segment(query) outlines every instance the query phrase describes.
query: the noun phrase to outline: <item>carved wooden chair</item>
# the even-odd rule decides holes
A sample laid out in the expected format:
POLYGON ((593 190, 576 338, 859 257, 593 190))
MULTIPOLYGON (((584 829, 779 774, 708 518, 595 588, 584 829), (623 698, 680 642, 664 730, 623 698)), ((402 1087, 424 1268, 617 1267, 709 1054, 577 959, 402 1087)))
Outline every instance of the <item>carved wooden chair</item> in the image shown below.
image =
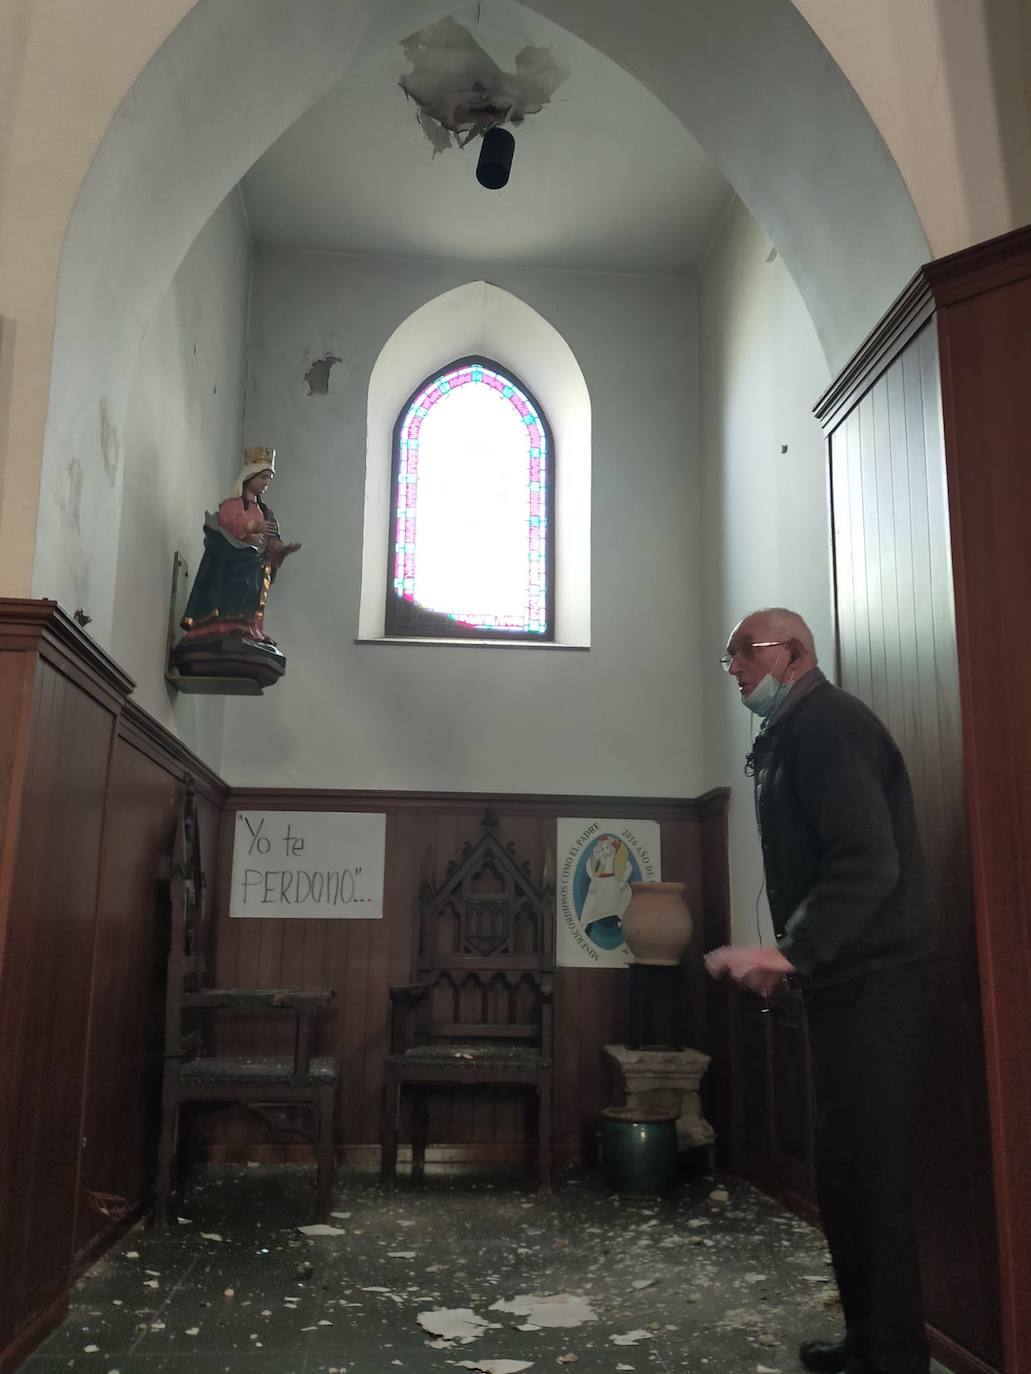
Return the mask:
POLYGON ((488 812, 483 835, 475 846, 466 845, 460 858, 449 863, 446 879, 435 889, 426 883, 420 898, 420 933, 415 982, 391 988, 391 1046, 385 1062, 381 1172, 385 1184, 395 1179, 401 1097, 407 1091, 412 1101, 412 1175, 420 1179, 424 1172, 427 1129, 427 1099, 431 1089, 463 1085, 486 1089, 517 1085, 536 1095, 536 1175, 540 1192, 550 1191, 552 1152, 552 1057, 553 911, 552 888, 547 876, 538 888, 510 845, 504 846, 496 836, 496 820, 488 812))
POLYGON ((333 990, 321 988, 220 988, 207 985, 205 883, 201 861, 196 800, 192 781, 187 779, 168 880, 170 942, 167 969, 166 1014, 161 1126, 154 1220, 164 1223, 181 1184, 182 1107, 196 1103, 246 1106, 275 1128, 301 1134, 315 1145, 317 1165, 316 1189, 318 1221, 327 1220, 331 1204, 335 1160, 333 1127, 339 1065, 334 1057, 313 1057, 317 1016, 335 997, 333 990), (224 1016, 264 1014, 293 1022, 292 1054, 267 1057, 211 1053, 211 1012, 224 1016), (313 1125, 310 1131, 295 1127, 290 1109, 302 1107, 313 1125))

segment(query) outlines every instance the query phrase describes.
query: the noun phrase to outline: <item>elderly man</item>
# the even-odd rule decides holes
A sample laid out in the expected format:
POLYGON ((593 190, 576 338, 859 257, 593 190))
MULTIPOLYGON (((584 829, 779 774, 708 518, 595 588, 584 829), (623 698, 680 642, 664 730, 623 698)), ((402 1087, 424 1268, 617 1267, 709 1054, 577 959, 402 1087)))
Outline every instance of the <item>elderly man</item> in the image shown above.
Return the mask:
POLYGON ((803 1366, 820 1374, 927 1374, 928 1365, 911 1194, 912 1157, 920 1083, 931 1012, 936 917, 904 761, 883 724, 862 702, 832 685, 818 668, 812 633, 799 615, 781 608, 753 612, 734 628, 721 661, 738 686, 741 702, 763 719, 745 770, 753 775, 769 905, 776 937, 776 947, 723 947, 706 956, 708 970, 768 999, 786 976, 803 990, 817 1107, 816 1169, 819 1205, 843 1305, 846 1330, 841 1341, 806 1341, 798 1352, 803 1366))

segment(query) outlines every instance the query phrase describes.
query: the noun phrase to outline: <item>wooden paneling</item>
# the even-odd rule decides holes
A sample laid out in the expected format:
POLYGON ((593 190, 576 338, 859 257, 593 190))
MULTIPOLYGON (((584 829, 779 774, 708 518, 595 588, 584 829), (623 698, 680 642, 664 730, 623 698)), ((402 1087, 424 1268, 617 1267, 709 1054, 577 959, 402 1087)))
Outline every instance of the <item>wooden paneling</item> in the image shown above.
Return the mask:
POLYGON ((813 1198, 815 1191, 813 1156, 814 1113, 803 1007, 799 995, 784 995, 769 1012, 769 1069, 770 1077, 772 1157, 775 1179, 784 1190, 799 1198, 813 1198))
POLYGON ((89 1045, 75 1251, 86 1253, 124 1207, 131 1208, 147 1195, 152 1184, 158 1120, 163 1028, 163 983, 165 950, 158 891, 159 866, 171 850, 179 791, 176 778, 120 735, 116 744, 105 823, 109 839, 105 846, 93 964, 89 1045))
POLYGON ((0 1002, 0 1042, 4 1047, 4 1072, 0 1079, 0 1177, 2 1184, 0 1348, 66 1291, 72 1250, 91 967, 108 762, 114 735, 116 715, 39 657, 32 686, 34 706, 23 789, 18 846, 8 901, 0 1002))
MULTIPOLYGON (((705 1049, 708 1037, 702 955, 707 895, 701 817, 709 815, 707 835, 719 847, 725 823, 723 793, 706 802, 644 802, 640 799, 529 797, 302 792, 232 792, 223 829, 225 857, 217 920, 217 975, 220 983, 323 983, 337 989, 337 1005, 324 1022, 320 1051, 341 1056, 344 1086, 338 1103, 337 1140, 346 1152, 374 1147, 379 1140, 383 1057, 386 1051, 388 987, 410 980, 414 955, 418 896, 422 880, 440 881, 447 861, 458 855, 464 842, 475 842, 487 803, 495 804, 502 841, 512 841, 535 875, 541 876, 549 847, 554 861, 555 821, 561 815, 619 815, 655 819, 660 822, 664 878, 685 881, 687 899, 699 917, 688 953, 683 991, 696 1044, 705 1049), (228 915, 229 856, 236 809, 382 810, 387 816, 385 914, 382 920, 229 920, 228 915)), ((626 1040, 627 978, 623 971, 563 968, 555 975, 556 1147, 561 1158, 579 1158, 593 1151, 597 1116, 611 1096, 601 1049, 606 1042, 626 1040)), ((509 1154, 526 1142, 525 1103, 519 1092, 500 1091, 495 1095, 459 1089, 432 1095, 429 1121, 430 1141, 458 1148, 467 1158, 471 1147, 509 1154)), ((255 1139, 254 1125, 243 1116, 207 1125, 208 1138, 220 1156, 239 1154, 255 1139)), ((266 1049, 266 1032, 256 1027, 223 1028, 237 1048, 266 1049)), ((712 864, 707 872, 718 905, 725 879, 712 864)))
MULTIPOLYGON (((706 978, 704 989, 697 994, 698 1004, 705 1007, 705 1030, 698 1038, 698 1046, 711 1056, 711 1065, 702 1084, 701 1093, 704 1113, 716 1132, 718 1156, 724 1165, 734 1165, 736 1134, 732 1087, 732 1063, 734 1059, 734 1024, 731 1011, 732 986, 729 980, 712 981, 706 978)), ((700 816, 700 876, 703 898, 700 908, 695 908, 700 926, 700 954, 731 942, 730 876, 725 798, 716 806, 704 806, 700 816)))
MULTIPOLYGON (((1031 1060, 1027 1053, 1028 1008, 1031 1003, 1031 806, 1027 787, 1031 769, 1031 641, 1027 629, 1030 583, 1028 550, 1031 515, 1031 230, 1025 229, 931 265, 927 273, 938 304, 946 458, 952 528, 968 825, 972 858, 998 1222, 1005 1366, 1009 1374, 1029 1374, 1031 1363, 1031 1060)), ((980 1105, 965 1095, 955 1101, 959 1118, 980 1105)), ((984 1153, 969 1164, 977 1173, 988 1167, 984 1153)), ((965 1019, 971 1014, 964 999, 957 1008, 965 1019)))
POLYGON ((197 774, 204 798, 205 845, 210 871, 217 872, 217 837, 224 787, 168 733, 125 701, 132 683, 53 603, 0 600, 0 1052, 4 1066, 0 1084, 0 1370, 12 1369, 64 1314, 71 1275, 111 1240, 124 1207, 130 1220, 147 1202, 153 1178, 155 1115, 161 1048, 164 958, 156 889, 159 861, 168 849, 178 784, 186 767, 197 774))
POLYGON ((839 416, 829 438, 839 683, 870 704, 887 725, 903 751, 912 780, 918 818, 940 909, 940 1001, 922 1125, 918 1173, 918 1206, 928 1322, 991 1365, 1001 1365, 998 1277, 973 896, 964 804, 959 684, 936 321, 932 316, 911 332, 901 352, 889 361, 881 355, 878 374, 839 416))
POLYGON ((11 927, 10 892, 16 865, 22 813, 24 776, 28 766, 36 660, 34 654, 20 651, 4 652, 0 649, 0 972, 3 968, 6 939, 11 927))
POLYGON ((734 1103, 734 1152, 731 1163, 735 1171, 807 1216, 815 1215, 815 1184, 813 1170, 814 1114, 803 1009, 800 993, 783 991, 768 1009, 749 993, 732 992, 730 1012, 734 1025, 731 1085, 734 1103))
POLYGON ((149 1202, 153 1185, 160 1106, 167 920, 159 889, 159 877, 170 852, 186 768, 196 777, 202 849, 213 880, 217 874, 223 788, 203 767, 140 711, 122 710, 112 761, 104 820, 105 835, 91 979, 87 1061, 73 1271, 78 1272, 109 1241, 123 1217, 135 1218, 149 1202))
POLYGON ((736 1102, 735 1164, 745 1176, 765 1181, 767 1174, 771 1181, 776 1176, 773 1161, 773 1112, 771 1058, 771 1044, 768 1018, 754 997, 735 996, 735 1024, 733 1073, 736 1102))

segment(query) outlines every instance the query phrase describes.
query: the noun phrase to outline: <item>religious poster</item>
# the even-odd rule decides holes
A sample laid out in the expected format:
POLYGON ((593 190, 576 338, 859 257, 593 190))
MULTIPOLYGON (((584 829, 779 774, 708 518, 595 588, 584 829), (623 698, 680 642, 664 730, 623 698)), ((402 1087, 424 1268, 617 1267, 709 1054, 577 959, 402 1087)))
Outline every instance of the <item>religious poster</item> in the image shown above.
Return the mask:
POLYGON ((242 811, 236 813, 233 855, 230 918, 383 918, 383 902, 386 815, 356 812, 242 811))
POLYGON ((658 822, 643 820, 601 820, 560 818, 557 823, 557 906, 556 965, 570 967, 625 967, 634 960, 622 938, 622 915, 631 897, 631 882, 660 880, 660 832, 658 822))

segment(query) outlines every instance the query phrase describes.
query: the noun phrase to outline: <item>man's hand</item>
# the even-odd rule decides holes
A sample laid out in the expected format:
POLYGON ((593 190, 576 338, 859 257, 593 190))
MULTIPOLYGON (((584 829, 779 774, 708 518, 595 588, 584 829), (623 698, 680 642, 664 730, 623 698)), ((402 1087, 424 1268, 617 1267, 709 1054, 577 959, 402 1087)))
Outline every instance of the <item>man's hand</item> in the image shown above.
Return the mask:
POLYGON ((794 971, 794 966, 774 947, 739 947, 723 946, 708 953, 704 959, 705 966, 710 975, 715 978, 729 977, 738 985, 764 998, 772 997, 783 978, 794 971))

